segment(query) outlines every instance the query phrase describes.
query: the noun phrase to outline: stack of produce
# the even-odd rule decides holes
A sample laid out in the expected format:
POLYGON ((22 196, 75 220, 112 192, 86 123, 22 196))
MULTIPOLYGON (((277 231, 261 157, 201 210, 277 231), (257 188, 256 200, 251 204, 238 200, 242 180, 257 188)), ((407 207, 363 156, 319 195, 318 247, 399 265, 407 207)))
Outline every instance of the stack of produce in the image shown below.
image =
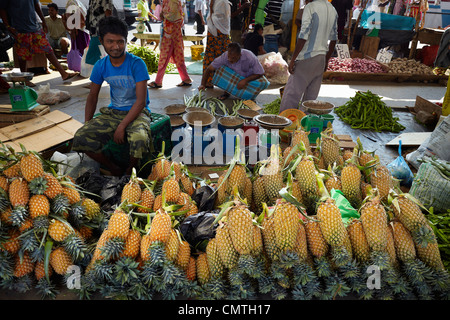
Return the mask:
POLYGON ((74 182, 70 176, 58 176, 54 174, 54 168, 56 164, 42 159, 37 153, 25 150, 22 145, 22 152, 16 152, 6 147, 2 148, 0 152, 1 165, 0 177, 0 282, 3 287, 24 292, 35 287, 43 297, 55 297, 57 290, 55 286, 58 282, 57 276, 65 276, 70 266, 86 266, 92 254, 92 250, 97 240, 95 235, 102 227, 105 218, 98 203, 87 196, 74 182))
POLYGON ((344 122, 350 125, 352 129, 371 130, 378 132, 387 131, 398 133, 406 128, 398 122, 399 118, 393 116, 392 109, 385 104, 378 95, 374 94, 369 90, 366 92, 362 92, 358 91, 354 97, 353 97, 343 105, 335 108, 334 111, 344 122))
POLYGON ((386 72, 380 64, 376 61, 372 59, 362 58, 353 58, 341 59, 333 57, 328 61, 327 71, 340 72, 344 72, 367 73, 384 73, 386 72))
POLYGON ((402 58, 392 59, 388 65, 389 67, 389 73, 411 74, 424 75, 434 75, 433 69, 426 65, 414 59, 402 58))

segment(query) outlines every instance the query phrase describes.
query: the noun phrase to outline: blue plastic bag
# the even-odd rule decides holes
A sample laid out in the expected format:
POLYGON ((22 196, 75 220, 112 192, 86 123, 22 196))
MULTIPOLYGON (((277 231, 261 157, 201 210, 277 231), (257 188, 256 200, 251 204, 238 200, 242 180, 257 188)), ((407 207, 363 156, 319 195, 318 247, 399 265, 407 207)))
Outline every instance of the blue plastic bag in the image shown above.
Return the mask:
POLYGON ((401 140, 399 140, 399 147, 398 151, 399 155, 395 160, 387 165, 387 167, 389 170, 392 176, 400 180, 400 185, 404 186, 409 187, 411 186, 414 178, 414 176, 412 172, 404 158, 401 154, 401 140))

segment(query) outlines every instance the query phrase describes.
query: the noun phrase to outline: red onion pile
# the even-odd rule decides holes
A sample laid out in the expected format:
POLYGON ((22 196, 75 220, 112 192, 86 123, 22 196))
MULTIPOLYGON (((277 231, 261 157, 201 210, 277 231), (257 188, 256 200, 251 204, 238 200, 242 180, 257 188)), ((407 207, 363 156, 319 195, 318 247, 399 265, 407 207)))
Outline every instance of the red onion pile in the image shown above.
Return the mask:
POLYGON ((354 58, 342 59, 331 57, 328 63, 327 71, 342 72, 368 73, 383 73, 385 72, 380 64, 373 60, 362 58, 354 58))

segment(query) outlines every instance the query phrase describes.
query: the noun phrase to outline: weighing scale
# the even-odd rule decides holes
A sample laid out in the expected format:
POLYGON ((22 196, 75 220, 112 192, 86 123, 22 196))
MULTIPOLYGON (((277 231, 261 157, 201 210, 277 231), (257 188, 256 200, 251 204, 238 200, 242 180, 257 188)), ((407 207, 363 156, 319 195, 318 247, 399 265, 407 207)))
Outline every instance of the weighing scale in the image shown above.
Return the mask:
POLYGON ((11 104, 12 106, 12 111, 28 111, 40 105, 35 101, 37 101, 38 95, 36 91, 25 84, 26 81, 33 79, 34 74, 29 72, 13 72, 9 73, 0 75, 5 81, 13 83, 13 86, 8 90, 11 104))
POLYGON ((322 131, 324 127, 324 120, 329 121, 332 119, 325 119, 324 116, 330 113, 334 109, 334 105, 330 103, 316 100, 308 100, 310 101, 305 101, 301 104, 309 114, 301 119, 301 125, 307 133, 309 131, 308 137, 310 144, 316 144, 317 138, 320 138, 322 131))

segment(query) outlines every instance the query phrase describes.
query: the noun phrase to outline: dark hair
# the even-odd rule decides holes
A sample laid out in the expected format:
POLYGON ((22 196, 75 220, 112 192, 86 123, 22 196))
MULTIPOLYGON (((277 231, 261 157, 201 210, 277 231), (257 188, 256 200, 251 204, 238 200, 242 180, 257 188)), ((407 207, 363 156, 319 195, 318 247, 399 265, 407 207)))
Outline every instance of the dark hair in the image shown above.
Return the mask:
POLYGON ((57 4, 53 3, 50 3, 46 6, 50 9, 50 8, 54 8, 57 12, 58 11, 58 7, 57 4))
POLYGON ((120 35, 127 39, 128 31, 128 27, 126 23, 118 18, 113 16, 103 17, 99 22, 99 37, 102 39, 108 33, 120 35))
POLYGON ((235 53, 240 54, 241 52, 241 47, 239 43, 233 42, 231 43, 227 46, 227 48, 228 50, 235 53))
POLYGON ((160 5, 160 1, 158 0, 154 0, 153 3, 155 5, 160 5))
POLYGON ((263 26, 260 24, 255 24, 254 31, 255 33, 259 31, 259 30, 263 30, 263 26))

